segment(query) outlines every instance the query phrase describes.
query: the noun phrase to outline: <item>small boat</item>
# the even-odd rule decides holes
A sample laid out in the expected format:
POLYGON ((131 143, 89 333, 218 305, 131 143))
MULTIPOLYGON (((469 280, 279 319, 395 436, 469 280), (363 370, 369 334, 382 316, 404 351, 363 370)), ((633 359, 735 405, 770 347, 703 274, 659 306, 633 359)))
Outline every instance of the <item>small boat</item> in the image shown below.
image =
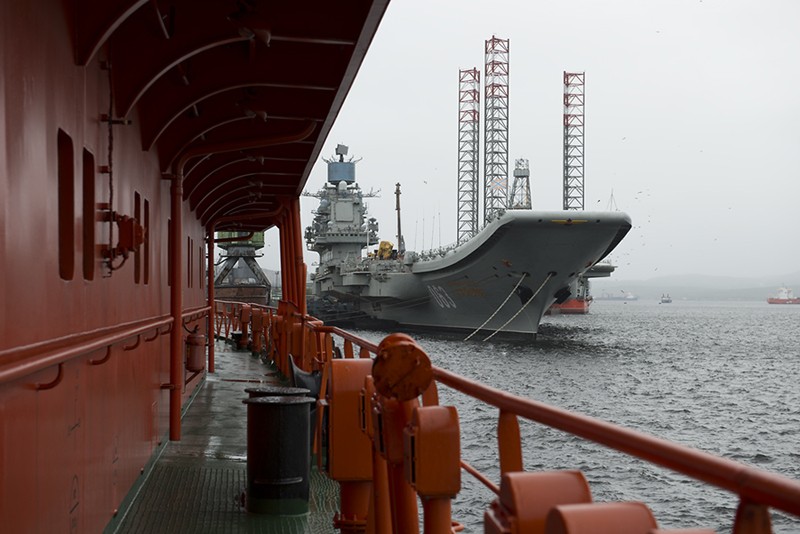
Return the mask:
POLYGON ((778 295, 775 297, 769 297, 766 301, 770 304, 800 304, 800 297, 794 297, 792 289, 788 288, 784 286, 778 289, 778 295))
POLYGON ((664 304, 665 303, 672 303, 672 299, 669 294, 662 294, 661 298, 660 303, 664 304))

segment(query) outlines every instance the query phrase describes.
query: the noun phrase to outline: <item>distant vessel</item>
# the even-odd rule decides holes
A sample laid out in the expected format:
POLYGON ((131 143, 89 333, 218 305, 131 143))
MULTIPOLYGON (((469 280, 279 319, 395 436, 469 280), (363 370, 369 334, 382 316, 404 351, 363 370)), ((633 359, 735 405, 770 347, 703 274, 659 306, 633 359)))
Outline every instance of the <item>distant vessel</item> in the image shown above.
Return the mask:
POLYGON ((594 297, 594 300, 600 300, 623 301, 634 301, 638 300, 638 296, 629 291, 621 290, 619 294, 614 294, 603 292, 600 296, 594 297))
POLYGON ((590 290, 590 278, 603 277, 609 277, 614 271, 616 267, 609 262, 601 262, 591 267, 575 281, 569 291, 574 295, 562 303, 554 302, 548 309, 545 314, 550 315, 564 314, 573 315, 588 314, 590 305, 593 300, 590 290))
POLYGON ((794 297, 792 289, 788 288, 784 286, 778 289, 778 295, 775 297, 769 297, 766 301, 770 304, 800 304, 800 297, 794 297))
POLYGON ((460 331, 469 334, 535 335, 544 312, 554 302, 565 302, 572 294, 570 288, 581 274, 608 255, 631 229, 629 216, 619 212, 602 212, 506 210, 492 220, 475 236, 463 243, 419 253, 406 250, 399 230, 396 249, 391 242, 377 239, 378 223, 374 218, 367 218, 361 190, 355 179, 355 161, 345 161, 347 147, 340 145, 337 149, 338 160, 328 160, 328 181, 319 192, 307 195, 321 199, 312 224, 306 229, 305 237, 308 248, 320 254, 319 266, 313 276, 313 294, 309 300, 309 312, 325 321, 385 328, 403 327, 411 330, 460 331), (380 245, 363 258, 363 248, 380 245))
POLYGON ((662 304, 665 303, 672 303, 672 299, 669 294, 662 294, 660 301, 662 304))

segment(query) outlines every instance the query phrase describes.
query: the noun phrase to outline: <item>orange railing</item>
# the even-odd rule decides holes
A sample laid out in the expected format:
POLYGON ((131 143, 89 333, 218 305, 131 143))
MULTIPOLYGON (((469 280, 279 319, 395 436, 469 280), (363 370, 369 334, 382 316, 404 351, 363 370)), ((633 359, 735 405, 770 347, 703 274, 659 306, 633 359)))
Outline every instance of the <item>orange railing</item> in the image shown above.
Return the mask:
MULTIPOLYGON (((326 412, 327 429, 319 429, 316 449, 322 468, 341 484, 341 509, 333 523, 344 532, 418 532, 417 497, 422 502, 425 531, 447 533, 460 530, 450 516, 450 500, 460 488, 460 469, 468 472, 499 496, 490 509, 486 532, 511 532, 526 523, 532 532, 545 532, 545 520, 569 522, 569 514, 579 511, 555 501, 558 513, 535 518, 529 510, 515 509, 514 486, 550 499, 549 488, 536 488, 534 477, 513 476, 523 471, 522 450, 518 417, 537 422, 669 469, 737 495, 740 503, 733 521, 734 534, 771 533, 770 508, 800 516, 800 482, 637 431, 501 391, 432 365, 422 349, 408 336, 393 333, 377 345, 343 330, 327 326, 283 302, 276 308, 230 303, 217 303, 217 331, 229 336, 238 325, 251 346, 268 355, 285 375, 289 376, 289 357, 303 370, 322 370, 318 425, 326 412), (498 448, 502 481, 499 485, 459 458, 457 419, 438 405, 437 386, 446 386, 498 409, 498 448), (437 461, 424 460, 433 442, 437 461), (337 415, 341 409, 356 413, 342 419, 337 415), (340 339, 341 349, 335 348, 334 337, 340 339), (253 311, 265 320, 253 320, 253 311), (440 454, 455 447, 455 454, 440 454), (356 432, 349 427, 360 421, 356 432)), ((600 513, 630 513, 632 508, 594 506, 600 513)), ((637 517, 649 518, 636 508, 637 517)))
MULTIPOLYGON (((131 340, 138 346, 141 336, 146 341, 152 341, 158 336, 171 332, 173 319, 169 314, 105 327, 91 331, 72 334, 23 346, 0 350, 0 384, 12 381, 54 366, 61 366, 70 360, 106 348, 107 354, 111 346, 131 340)), ((182 315, 184 322, 195 320, 208 315, 210 308, 206 307, 185 310, 182 315)))

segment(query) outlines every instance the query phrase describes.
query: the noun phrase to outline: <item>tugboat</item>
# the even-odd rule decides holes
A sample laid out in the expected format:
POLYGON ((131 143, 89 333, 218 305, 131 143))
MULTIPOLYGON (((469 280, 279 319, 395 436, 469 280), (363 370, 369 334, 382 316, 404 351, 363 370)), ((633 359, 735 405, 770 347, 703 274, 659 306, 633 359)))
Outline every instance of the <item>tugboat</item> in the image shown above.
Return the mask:
MULTIPOLYGON (((338 159, 328 159, 328 181, 319 192, 307 195, 321 199, 313 221, 305 232, 307 248, 320 254, 319 266, 313 275, 314 289, 309 308, 323 320, 352 319, 390 328, 460 332, 473 335, 483 331, 483 336, 524 337, 536 336, 540 319, 553 302, 562 303, 570 297, 579 277, 608 255, 631 229, 630 217, 620 212, 598 212, 507 210, 489 222, 477 235, 463 243, 423 252, 406 251, 398 220, 397 248, 392 242, 378 239, 378 224, 375 218, 367 218, 363 194, 355 178, 355 160, 344 160, 349 147, 338 145, 336 152, 338 159), (343 312, 338 317, 322 314, 334 304, 343 312), (379 245, 363 257, 363 249, 379 245)), ((396 191, 399 214, 399 183, 396 191)))
POLYGON ((672 299, 670 295, 668 293, 666 294, 662 294, 660 301, 660 303, 664 304, 668 303, 672 303, 672 299))
POLYGON ((783 286, 778 289, 778 295, 775 297, 769 297, 766 301, 770 304, 800 304, 800 297, 794 297, 792 289, 783 286))

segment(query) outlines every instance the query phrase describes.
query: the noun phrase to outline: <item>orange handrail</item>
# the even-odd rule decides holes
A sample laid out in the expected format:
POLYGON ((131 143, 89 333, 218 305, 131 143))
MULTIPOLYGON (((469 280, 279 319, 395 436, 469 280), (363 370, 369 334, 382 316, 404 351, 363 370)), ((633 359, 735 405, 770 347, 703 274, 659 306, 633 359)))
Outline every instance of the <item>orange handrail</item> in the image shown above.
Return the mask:
POLYGON ((498 408, 603 445, 735 493, 753 502, 760 503, 800 516, 800 483, 787 477, 765 471, 637 431, 514 395, 479 383, 445 370, 434 367, 434 377, 438 382, 498 408))
POLYGON ((54 365, 61 364, 73 358, 95 351, 157 328, 172 324, 172 318, 169 314, 160 317, 130 322, 97 329, 93 331, 67 335, 54 339, 0 351, 0 383, 8 382, 42 370, 54 365))
MULTIPOLYGON (((522 450, 517 418, 521 417, 605 446, 656 465, 668 468, 700 481, 737 494, 740 499, 740 507, 734 520, 736 533, 760 532, 745 516, 742 510, 756 508, 756 513, 765 513, 768 506, 800 517, 800 482, 792 479, 641 432, 505 392, 432 365, 433 382, 423 396, 426 405, 437 404, 436 386, 444 385, 498 409, 498 442, 502 472, 522 470, 522 450)), ((379 346, 342 329, 323 325, 316 318, 292 311, 284 317, 270 314, 270 320, 264 322, 277 329, 276 335, 288 337, 279 344, 284 350, 299 349, 303 354, 293 354, 298 364, 324 365, 331 357, 332 336, 336 336, 342 340, 345 358, 368 357, 379 354, 379 346), (357 356, 353 349, 354 345, 361 348, 357 356), (292 335, 300 338, 291 340, 292 335)), ((467 462, 460 460, 461 467, 496 494, 500 488, 467 462)), ((279 358, 286 362, 287 354, 278 354, 279 358)))

